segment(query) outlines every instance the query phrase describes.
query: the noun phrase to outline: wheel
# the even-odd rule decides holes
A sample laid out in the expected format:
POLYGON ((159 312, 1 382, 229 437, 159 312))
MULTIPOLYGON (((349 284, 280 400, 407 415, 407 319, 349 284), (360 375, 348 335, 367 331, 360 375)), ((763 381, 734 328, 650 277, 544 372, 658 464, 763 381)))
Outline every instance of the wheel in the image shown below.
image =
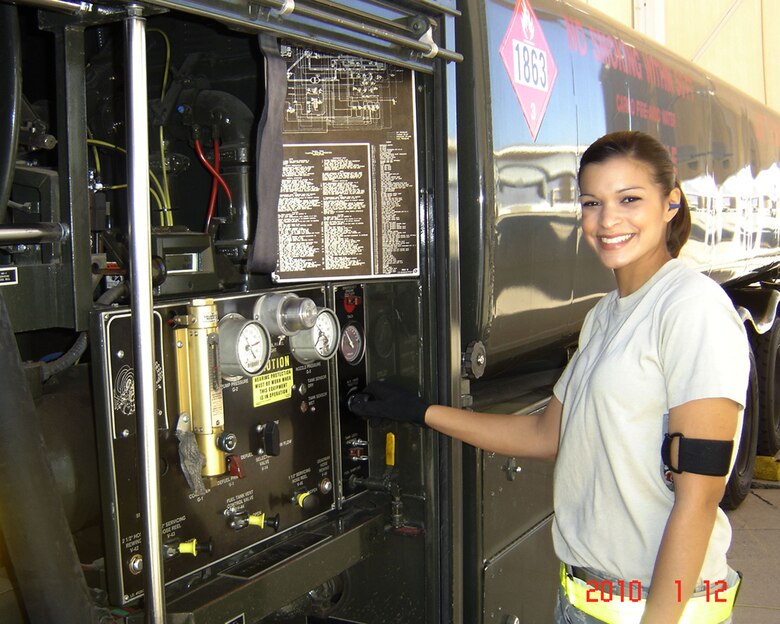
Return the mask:
POLYGON ((720 506, 725 509, 736 509, 742 502, 749 492, 753 476, 756 458, 756 444, 759 428, 759 382, 756 360, 751 349, 750 356, 750 372, 740 442, 734 466, 726 486, 720 506))
POLYGON ((780 359, 780 317, 774 323, 770 331, 753 337, 754 349, 758 371, 759 387, 759 420, 758 455, 774 456, 780 448, 780 367, 778 363, 780 359))

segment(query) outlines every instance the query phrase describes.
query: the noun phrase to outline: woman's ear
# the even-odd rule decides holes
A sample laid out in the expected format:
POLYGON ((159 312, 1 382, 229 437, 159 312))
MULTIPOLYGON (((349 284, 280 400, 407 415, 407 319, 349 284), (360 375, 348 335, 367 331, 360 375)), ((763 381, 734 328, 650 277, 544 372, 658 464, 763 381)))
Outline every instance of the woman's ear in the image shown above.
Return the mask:
POLYGON ((667 223, 673 219, 679 211, 682 194, 680 188, 674 188, 670 193, 667 199, 668 204, 665 216, 665 219, 667 223))

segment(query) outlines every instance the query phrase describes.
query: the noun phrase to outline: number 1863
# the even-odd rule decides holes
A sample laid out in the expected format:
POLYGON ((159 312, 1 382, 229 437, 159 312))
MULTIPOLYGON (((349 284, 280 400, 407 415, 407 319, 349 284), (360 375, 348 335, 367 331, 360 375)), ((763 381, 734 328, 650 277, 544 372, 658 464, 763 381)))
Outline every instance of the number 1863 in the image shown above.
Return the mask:
POLYGON ((515 83, 542 91, 548 91, 547 59, 547 55, 545 51, 518 40, 513 40, 514 78, 515 83))

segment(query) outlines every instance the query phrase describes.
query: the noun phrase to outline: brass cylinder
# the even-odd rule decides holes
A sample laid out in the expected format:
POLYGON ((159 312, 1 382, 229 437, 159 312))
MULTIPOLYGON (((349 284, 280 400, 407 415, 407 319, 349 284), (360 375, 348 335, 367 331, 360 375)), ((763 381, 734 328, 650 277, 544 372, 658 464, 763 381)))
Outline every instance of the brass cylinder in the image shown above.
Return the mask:
POLYGON ((187 308, 187 327, 176 331, 177 347, 180 411, 190 413, 192 426, 200 451, 205 459, 201 475, 205 477, 223 475, 227 470, 225 453, 217 447, 217 439, 224 430, 224 415, 219 358, 218 313, 213 299, 195 299, 187 308))

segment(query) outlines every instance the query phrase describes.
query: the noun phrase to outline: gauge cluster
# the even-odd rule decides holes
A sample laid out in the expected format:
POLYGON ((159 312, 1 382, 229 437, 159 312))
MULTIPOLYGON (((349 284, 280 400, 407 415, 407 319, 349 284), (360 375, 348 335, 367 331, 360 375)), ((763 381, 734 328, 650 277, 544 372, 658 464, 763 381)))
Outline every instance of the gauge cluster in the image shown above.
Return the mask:
POLYGON ((351 477, 365 478, 369 476, 369 453, 370 445, 368 424, 365 420, 351 414, 347 407, 347 402, 350 395, 362 389, 367 382, 366 355, 366 290, 363 284, 349 284, 336 286, 334 296, 334 310, 341 327, 338 343, 337 369, 341 440, 341 473, 344 486, 344 496, 349 497, 362 491, 360 486, 355 486, 351 477))
MULTIPOLYGON (((236 554, 266 542, 273 544, 287 533, 336 509, 340 474, 336 461, 332 394, 337 387, 335 363, 340 346, 350 343, 343 337, 340 318, 333 309, 333 294, 327 287, 319 286, 281 292, 275 291, 164 302, 155 306, 159 441, 163 473, 160 479, 166 582, 172 582, 210 566, 228 566, 236 554)), ((96 313, 92 321, 101 343, 95 354, 101 374, 101 479, 105 484, 109 590, 116 604, 130 603, 143 592, 140 510, 137 501, 137 449, 130 316, 128 310, 119 308, 96 313)))

